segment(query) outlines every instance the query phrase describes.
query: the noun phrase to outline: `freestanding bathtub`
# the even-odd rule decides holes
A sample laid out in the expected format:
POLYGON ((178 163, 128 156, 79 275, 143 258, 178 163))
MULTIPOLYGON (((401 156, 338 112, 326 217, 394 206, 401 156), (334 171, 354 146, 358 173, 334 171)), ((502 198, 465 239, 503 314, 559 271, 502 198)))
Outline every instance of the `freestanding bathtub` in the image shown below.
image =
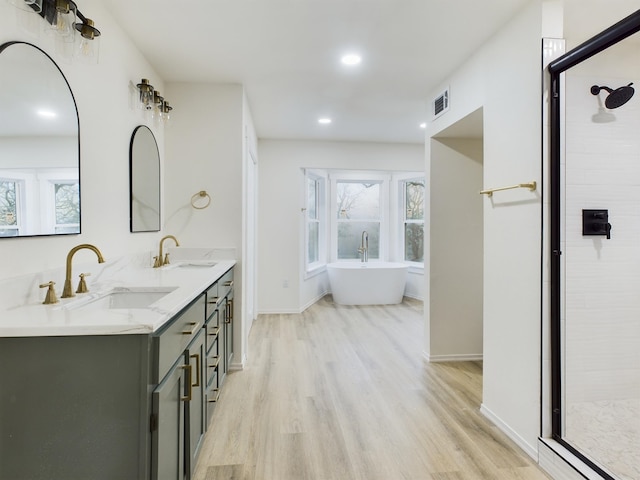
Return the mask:
POLYGON ((396 304, 402 302, 409 266, 401 263, 383 262, 340 262, 327 264, 329 282, 334 302, 339 304, 348 305, 396 304))

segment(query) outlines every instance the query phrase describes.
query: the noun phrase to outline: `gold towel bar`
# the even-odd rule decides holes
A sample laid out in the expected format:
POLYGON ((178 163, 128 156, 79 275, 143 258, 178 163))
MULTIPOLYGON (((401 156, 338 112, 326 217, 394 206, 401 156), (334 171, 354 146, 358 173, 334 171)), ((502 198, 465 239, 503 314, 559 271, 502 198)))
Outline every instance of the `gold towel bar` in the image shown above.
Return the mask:
POLYGON ((513 189, 520 188, 527 188, 532 191, 535 191, 537 187, 537 181, 533 181, 529 183, 522 183, 515 185, 505 187, 489 189, 480 191, 479 194, 485 194, 490 198, 494 192, 513 189))

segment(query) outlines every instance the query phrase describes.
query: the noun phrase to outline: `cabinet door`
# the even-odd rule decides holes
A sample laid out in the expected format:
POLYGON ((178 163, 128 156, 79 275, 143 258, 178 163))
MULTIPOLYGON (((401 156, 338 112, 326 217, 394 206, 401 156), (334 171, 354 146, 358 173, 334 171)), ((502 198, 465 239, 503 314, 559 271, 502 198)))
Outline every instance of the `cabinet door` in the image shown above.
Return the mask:
POLYGON ((189 346, 186 353, 189 364, 193 373, 192 377, 190 390, 191 394, 191 400, 187 402, 187 424, 189 428, 187 435, 189 458, 187 457, 189 477, 190 478, 196 464, 196 460, 205 430, 205 388, 206 384, 205 365, 205 341, 204 328, 200 332, 189 346))
POLYGON ((156 424, 152 432, 152 479, 157 480, 184 480, 187 472, 185 467, 185 403, 188 398, 192 368, 183 354, 163 380, 153 392, 152 397, 152 407, 156 424))

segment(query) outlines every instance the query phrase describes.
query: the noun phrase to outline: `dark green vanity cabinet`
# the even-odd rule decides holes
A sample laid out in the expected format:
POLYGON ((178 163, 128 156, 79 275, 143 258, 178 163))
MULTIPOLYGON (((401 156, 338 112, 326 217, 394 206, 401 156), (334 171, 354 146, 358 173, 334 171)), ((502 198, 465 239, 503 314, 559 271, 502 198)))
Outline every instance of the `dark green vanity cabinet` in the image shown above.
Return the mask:
POLYGON ((152 479, 173 480, 189 479, 195 463, 197 448, 204 433, 204 397, 203 380, 204 346, 205 294, 201 294, 172 322, 154 335, 152 339, 154 357, 153 384, 158 384, 152 393, 152 411, 150 423, 152 452, 151 463, 152 479))
POLYGON ((84 479, 101 480, 149 478, 149 398, 148 387, 151 368, 150 355, 151 342, 149 335, 111 335, 95 336, 0 338, 0 470, 0 480, 67 480, 84 479))
POLYGON ((232 268, 154 334, 136 334, 54 337, 0 337, 0 480, 73 480, 77 479, 106 480, 190 480, 195 463, 217 399, 223 376, 219 370, 228 356, 222 351, 229 314, 228 299, 233 292, 232 285, 218 289, 224 277, 233 278, 232 268), (208 303, 214 293, 224 295, 212 305, 208 303))

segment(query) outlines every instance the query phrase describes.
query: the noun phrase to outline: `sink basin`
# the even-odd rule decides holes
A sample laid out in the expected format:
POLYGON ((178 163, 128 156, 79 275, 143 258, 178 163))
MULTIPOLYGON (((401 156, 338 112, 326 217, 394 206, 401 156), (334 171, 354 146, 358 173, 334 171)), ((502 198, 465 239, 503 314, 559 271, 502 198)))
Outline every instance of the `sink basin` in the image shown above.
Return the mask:
POLYGON ((103 309, 142 309, 147 308, 179 287, 117 287, 96 296, 91 296, 84 298, 79 298, 66 304, 63 308, 70 309, 82 308, 103 309))
POLYGON ((163 268, 166 269, 181 268, 210 268, 216 265, 218 263, 214 261, 204 260, 194 260, 192 261, 180 261, 169 265, 163 268))

